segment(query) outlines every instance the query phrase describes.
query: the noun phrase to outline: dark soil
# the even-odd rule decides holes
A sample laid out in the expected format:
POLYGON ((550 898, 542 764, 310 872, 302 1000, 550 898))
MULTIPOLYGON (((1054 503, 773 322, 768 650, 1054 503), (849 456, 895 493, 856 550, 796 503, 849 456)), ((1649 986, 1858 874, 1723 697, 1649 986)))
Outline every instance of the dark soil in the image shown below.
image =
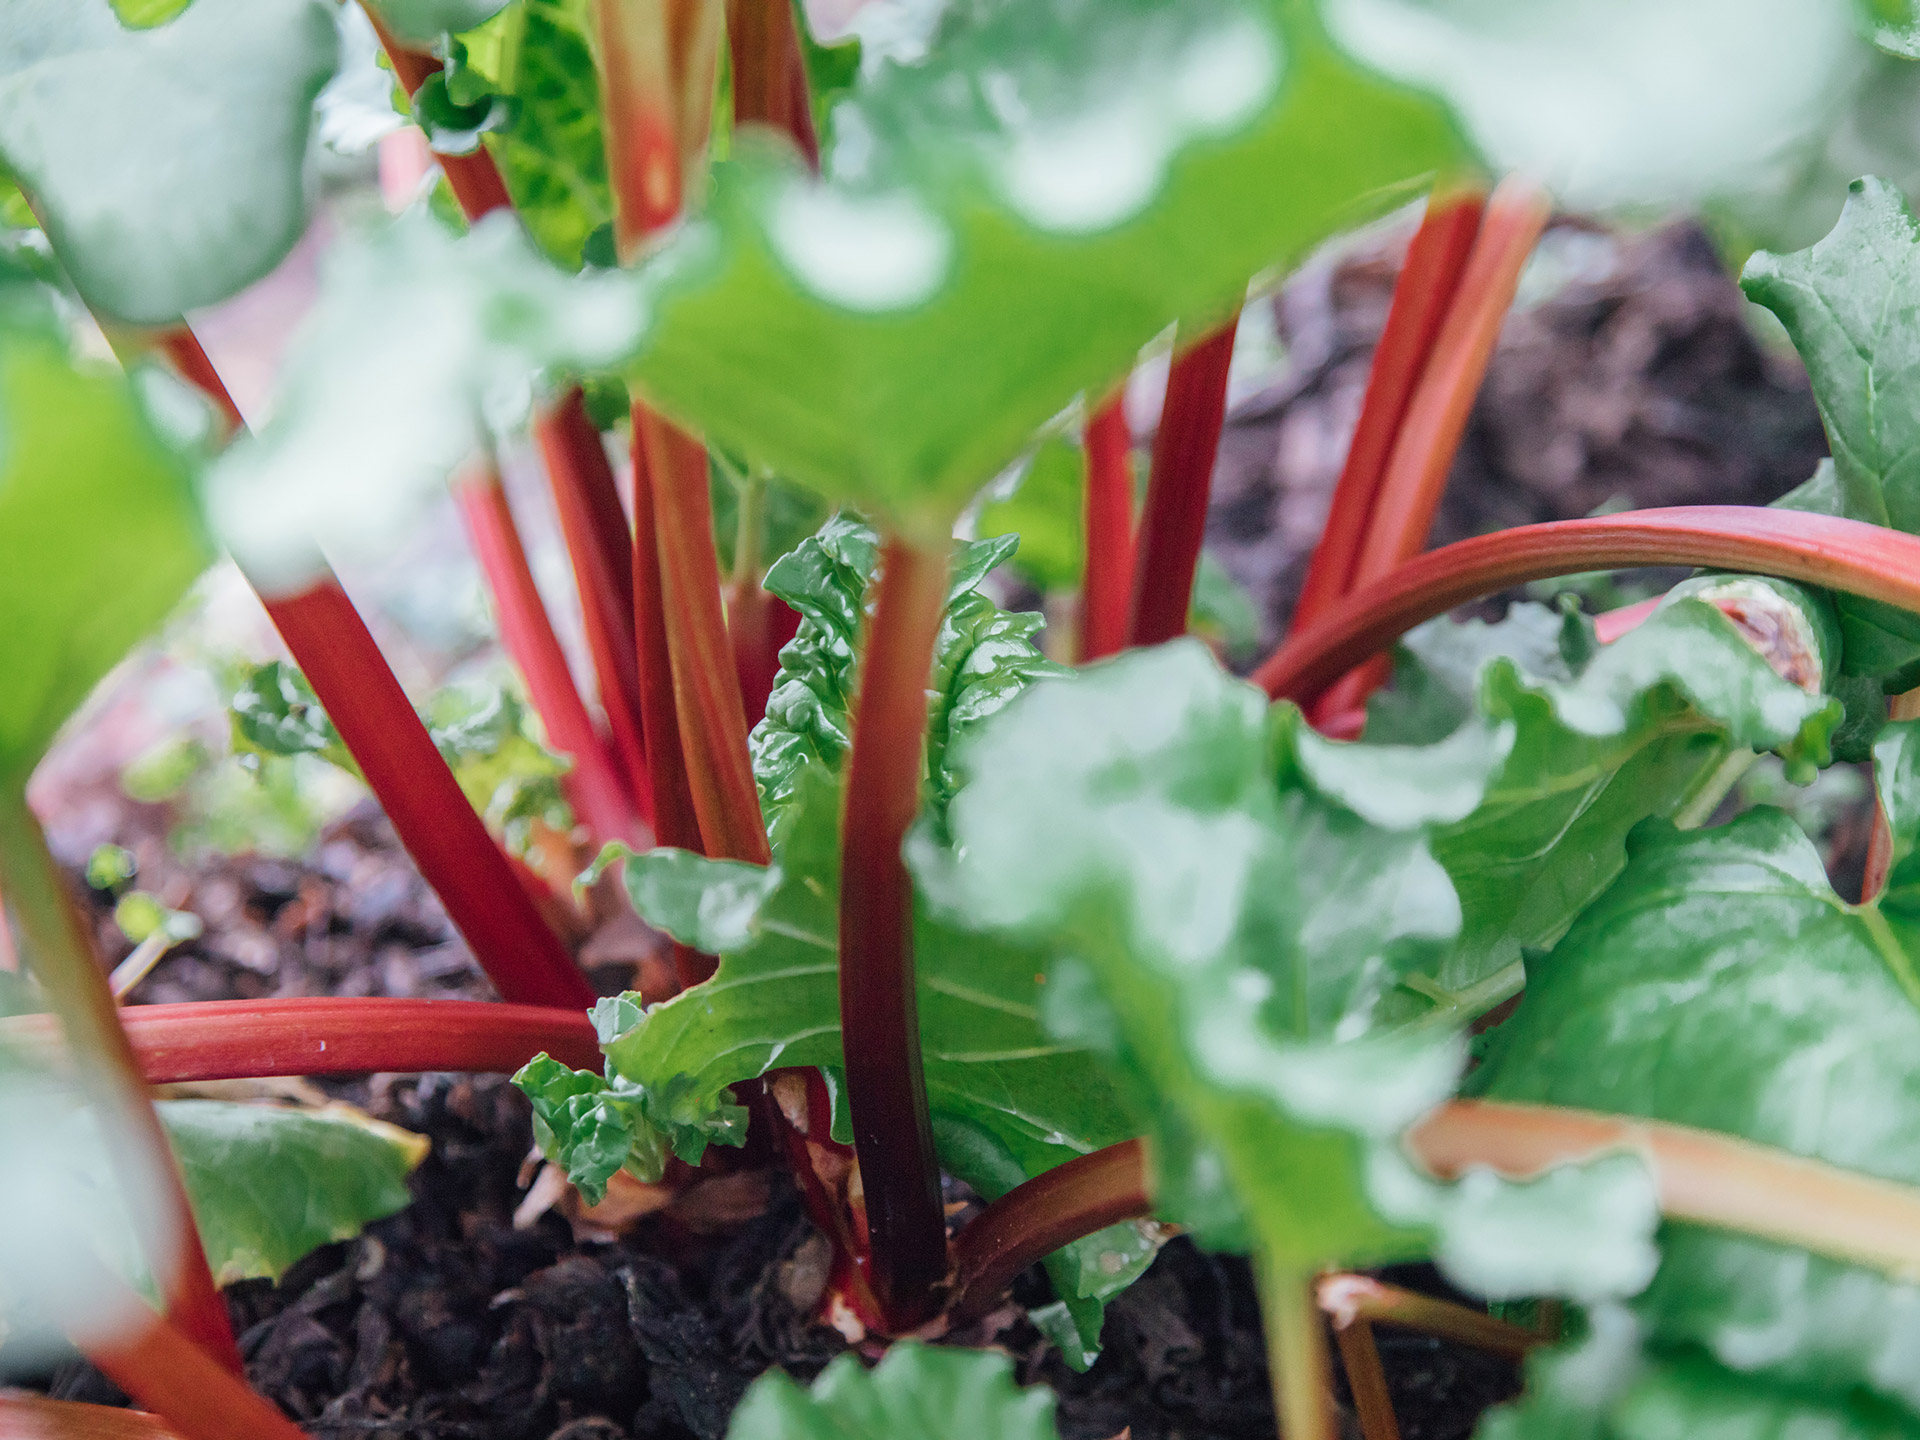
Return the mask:
MULTIPOLYGON (((744 1386, 770 1364, 807 1378, 845 1346, 838 1334, 809 1320, 823 1281, 821 1247, 786 1181, 731 1178, 733 1223, 651 1216, 618 1241, 582 1241, 556 1212, 515 1228, 530 1134, 525 1102, 499 1077, 387 1077, 327 1087, 433 1139, 410 1209, 302 1262, 278 1284, 247 1282, 229 1293, 251 1380, 317 1436, 494 1440, 641 1440, 719 1436, 744 1386)), ((1565 224, 1550 249, 1577 277, 1510 319, 1456 470, 1435 539, 1590 511, 1606 503, 1765 502, 1804 479, 1823 450, 1819 422, 1798 366, 1763 350, 1744 325, 1740 297, 1699 230, 1682 224, 1624 240, 1565 224)), ((208 931, 164 961, 132 998, 157 1001, 329 993, 487 997, 491 992, 377 813, 353 814, 303 863, 243 858, 182 861, 164 845, 167 812, 100 792, 62 797, 54 843, 76 870, 94 844, 111 838, 137 852, 141 886, 201 915, 208 931)), ((1237 409, 1224 438, 1208 544, 1258 600, 1271 642, 1280 632, 1337 474, 1405 234, 1380 236, 1313 263, 1273 301, 1290 358, 1286 374, 1237 409)), ((1054 1386, 1067 1440, 1103 1440, 1129 1427, 1136 1440, 1211 1440, 1273 1433, 1258 1309, 1245 1264, 1176 1241, 1109 1313, 1106 1352, 1088 1375, 1074 1375, 1014 1309, 996 1337, 1027 1378, 1054 1386)), ((1427 1339, 1381 1330, 1382 1355, 1407 1440, 1452 1440, 1518 1384, 1512 1364, 1427 1339)), ((653 942, 617 925, 595 938, 596 982, 607 991, 629 984, 653 942)), ((98 1374, 77 1363, 50 1381, 71 1398, 114 1398, 98 1374)), ((103 942, 123 952, 106 897, 95 897, 103 942)), ((1397 1279, 1432 1289, 1437 1277, 1420 1271, 1397 1279)), ((1045 1284, 1028 1276, 1019 1294, 1039 1300, 1045 1284)))

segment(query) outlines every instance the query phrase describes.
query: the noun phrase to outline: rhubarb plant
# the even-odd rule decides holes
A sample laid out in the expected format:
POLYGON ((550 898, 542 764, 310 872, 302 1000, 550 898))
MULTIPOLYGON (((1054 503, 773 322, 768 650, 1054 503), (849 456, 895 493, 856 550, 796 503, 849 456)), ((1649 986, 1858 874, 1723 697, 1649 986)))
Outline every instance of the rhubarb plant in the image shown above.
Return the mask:
MULTIPOLYGON (((541 1144, 591 1203, 619 1173, 671 1190, 730 1147, 790 1170, 834 1252, 826 1313, 877 1338, 939 1333, 991 1314, 1020 1272, 1044 1262, 1056 1302, 1035 1319, 1084 1364, 1108 1301, 1151 1261, 1164 1220, 1257 1260, 1283 1426, 1297 1440, 1329 1434, 1317 1271, 1427 1256, 1486 1299, 1569 1299, 1574 1335, 1488 1433, 1642 1435, 1773 1426, 1891 1434, 1918 1414, 1906 1277, 1920 1260, 1920 1179, 1902 1159, 1915 811, 1911 729, 1895 722, 1875 751, 1884 825, 1861 902, 1841 900, 1777 813, 1707 828, 1744 763, 1772 751, 1795 780, 1864 750, 1913 668, 1920 548, 1905 492, 1915 224, 1891 187, 1864 181, 1831 237, 1805 254, 1755 258, 1747 281, 1803 350, 1835 457, 1787 506, 1600 515, 1422 550, 1482 373, 1553 200, 1525 168, 1580 201, 1729 199, 1798 155, 1839 107, 1866 41, 1843 3, 1668 16, 1661 5, 1405 5, 1396 0, 983 0, 823 47, 789 7, 696 0, 378 0, 371 13, 399 93, 447 182, 428 204, 340 239, 267 421, 253 434, 184 317, 260 276, 301 231, 311 99, 333 66, 333 19, 316 0, 202 1, 131 27, 89 4, 16 4, 0 50, 0 159, 37 234, 0 252, 0 897, 126 1188, 148 1198, 139 1255, 157 1284, 110 1337, 71 1327, 106 1372, 191 1440, 291 1430, 245 1387, 217 1284, 398 1204, 408 1146, 393 1137, 365 1185, 315 1137, 264 1176, 239 1144, 169 1145, 148 1081, 459 1067, 518 1072, 541 1144), (321 756, 363 776, 505 1003, 440 1006, 372 999, 116 1009, 24 792, 58 725, 209 561, 216 539, 255 584, 291 655, 241 686, 236 733, 263 754, 321 756), (1239 307, 1319 243, 1427 194, 1292 636, 1243 682, 1182 634, 1194 603, 1239 307), (331 569, 377 557, 449 481, 527 696, 408 697, 331 569), (594 1004, 552 895, 499 847, 532 818, 618 860, 633 909, 674 942, 671 985, 594 1004), (1645 563, 1706 572, 1633 618, 1519 610, 1494 627, 1435 617, 1526 580, 1645 563), (526 429, 547 473, 589 665, 572 665, 500 475, 526 429), (1080 611, 1051 662, 982 587, 1017 547, 1080 611), (1138 497, 1120 388, 1150 345, 1172 344, 1165 402, 1138 497), (125 370, 73 358, 65 325, 90 309, 125 370), (950 1235, 942 1172, 989 1202, 950 1235), (289 1180, 341 1200, 286 1228, 289 1180), (1520 996, 1470 1074, 1467 1028, 1520 996), (1712 82, 1695 130, 1672 72, 1712 82), (208 1206, 219 1193, 257 1203, 259 1225, 208 1206), (1022 462, 1031 488, 974 501, 1022 462)), ((870 1375, 845 1359, 809 1394, 768 1379, 737 1417, 742 1437, 917 1429, 1044 1436, 1046 1397, 1016 1396, 992 1360, 902 1347, 870 1375)), ((1338 1331, 1369 1440, 1384 1436, 1363 1335, 1338 1331)), ((1432 1323, 1515 1348, 1538 1337, 1431 1300, 1432 1323)), ((1911 51, 1910 17, 1875 7, 1872 40, 1911 51)))

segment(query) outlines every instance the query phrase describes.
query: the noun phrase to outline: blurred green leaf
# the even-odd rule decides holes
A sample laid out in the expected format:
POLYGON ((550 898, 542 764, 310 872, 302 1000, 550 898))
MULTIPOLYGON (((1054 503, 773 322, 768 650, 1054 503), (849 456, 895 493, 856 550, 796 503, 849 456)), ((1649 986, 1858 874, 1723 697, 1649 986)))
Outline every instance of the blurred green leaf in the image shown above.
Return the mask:
POLYGON ((768 1370, 749 1390, 729 1424, 726 1440, 1057 1440, 1053 1393, 1043 1384, 1021 1390, 1014 1384, 1011 1360, 999 1351, 928 1346, 908 1341, 893 1345, 871 1371, 853 1353, 837 1357, 807 1390, 779 1370, 768 1370))
POLYGON ((428 1140, 341 1104, 313 1110, 199 1100, 172 1100, 156 1105, 177 1157, 216 1283, 223 1285, 250 1278, 275 1279, 318 1246, 354 1237, 367 1224, 397 1212, 412 1200, 405 1180, 427 1154, 428 1140))
POLYGON ((542 369, 590 370, 610 363, 631 349, 642 318, 627 278, 563 275, 539 257, 511 215, 482 219, 465 237, 454 237, 428 215, 412 212, 336 243, 323 266, 321 295, 289 350, 273 417, 252 436, 236 439, 209 476, 208 503, 217 531, 253 581, 271 595, 298 592, 322 573, 323 551, 342 560, 381 558, 454 469, 499 428, 523 421, 531 405, 533 377, 542 369))
POLYGON ((133 879, 136 871, 135 859, 132 852, 121 846, 113 844, 100 844, 90 853, 85 872, 86 881, 91 888, 116 892, 133 879))
POLYGON ((313 755, 358 776, 358 768, 303 675, 292 664, 277 660, 239 668, 236 687, 229 706, 235 752, 277 756, 313 755))
POLYGON ((314 100, 336 66, 337 40, 332 14, 322 0, 200 0, 157 29, 125 29, 106 0, 12 4, 0 36, 0 158, 38 205, 52 243, 87 303, 105 316, 136 324, 170 325, 192 308, 223 300, 276 265, 305 230, 308 196, 303 168, 314 100))
POLYGON ((1084 448, 1062 437, 1051 437, 1040 445, 1011 495, 982 506, 977 531, 983 537, 1015 534, 1020 543, 1011 567, 1044 593, 1070 592, 1079 585, 1085 561, 1084 498, 1086 464, 1084 448))
POLYGON ((715 540, 723 575, 730 575, 734 569, 743 499, 758 508, 759 530, 754 542, 762 571, 816 532, 828 517, 828 507, 817 493, 772 476, 750 478, 717 455, 711 465, 710 492, 715 540), (758 496, 750 494, 751 487, 759 487, 758 496))
MULTIPOLYGON (((1920 1047, 1920 859, 1920 724, 1890 724, 1876 748, 1877 779, 1895 836, 1893 873, 1879 901, 1855 907, 1834 894, 1815 848, 1784 814, 1761 807, 1718 829, 1682 833, 1656 820, 1633 833, 1626 870, 1550 953, 1528 958, 1526 994, 1516 1014, 1497 1030, 1474 1088, 1490 1097, 1598 1109, 1701 1126, 1908 1184, 1920 1182, 1920 1087, 1911 1059, 1920 1047)), ((1920 1413, 1920 1326, 1914 1285, 1768 1242, 1672 1223, 1663 1234, 1664 1263, 1637 1310, 1651 1337, 1661 1345, 1701 1347, 1732 1367, 1833 1397, 1866 1388, 1920 1413)))
POLYGON ((784 148, 736 142, 736 161, 717 169, 708 207, 647 268, 659 313, 633 375, 656 403, 732 450, 924 537, 945 537, 954 514, 1078 392, 1110 383, 1171 320, 1218 318, 1236 306, 1254 272, 1292 262, 1336 228, 1388 207, 1426 174, 1461 157, 1456 137, 1436 107, 1365 75, 1327 45, 1306 8, 1273 0, 1116 0, 1094 8, 1058 0, 995 0, 954 12, 924 64, 880 66, 835 107, 825 179, 811 180, 784 148))
POLYGON ((159 898, 145 891, 133 890, 122 896, 115 905, 114 916, 116 924, 126 938, 137 945, 157 934, 173 945, 196 937, 203 932, 203 922, 192 913, 169 909, 159 898))
POLYGON ((165 443, 123 376, 110 370, 72 365, 61 342, 42 331, 0 331, 0 623, 0 784, 0 788, 21 786, 59 727, 128 648, 163 617, 212 557, 192 493, 188 461, 165 443))
POLYGON ((422 47, 430 46, 446 34, 460 34, 483 24, 505 8, 510 0, 365 0, 400 40, 422 47))
POLYGON ((1189 624, 1190 631, 1217 644, 1229 658, 1238 661, 1249 657, 1258 645, 1261 634, 1261 617, 1253 597, 1234 579, 1211 553, 1203 551, 1196 570, 1189 624))
POLYGON ((517 854, 525 850, 529 823, 537 819, 564 836, 573 829, 572 814, 559 786, 559 778, 571 768, 570 760, 546 748, 536 733, 537 721, 519 696, 502 686, 471 682, 443 687, 430 700, 425 718, 431 735, 474 808, 517 854))

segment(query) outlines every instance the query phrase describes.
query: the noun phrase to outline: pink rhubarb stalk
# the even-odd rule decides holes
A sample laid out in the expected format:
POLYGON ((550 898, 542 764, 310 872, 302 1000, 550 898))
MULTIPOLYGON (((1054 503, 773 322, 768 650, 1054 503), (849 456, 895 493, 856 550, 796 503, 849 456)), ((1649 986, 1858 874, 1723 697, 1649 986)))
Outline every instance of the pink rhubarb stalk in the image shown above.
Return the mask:
POLYGON ((1131 436, 1124 410, 1122 390, 1095 411, 1087 425, 1084 440, 1087 466, 1084 510, 1085 556, 1079 619, 1078 659, 1083 663, 1119 652, 1126 644, 1134 560, 1133 481, 1131 463, 1131 436))

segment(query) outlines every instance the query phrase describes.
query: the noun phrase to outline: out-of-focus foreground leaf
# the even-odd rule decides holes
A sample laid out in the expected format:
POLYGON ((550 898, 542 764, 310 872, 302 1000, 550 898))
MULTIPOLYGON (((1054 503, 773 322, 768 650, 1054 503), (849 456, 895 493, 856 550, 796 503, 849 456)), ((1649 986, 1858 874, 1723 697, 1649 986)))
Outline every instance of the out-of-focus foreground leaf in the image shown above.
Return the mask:
POLYGON ((805 1390, 779 1370, 767 1371, 747 1393, 728 1426, 727 1440, 1056 1440, 1053 1393, 1042 1385, 1021 1390, 1014 1384, 1010 1360, 998 1351, 937 1347, 901 1341, 870 1371, 851 1353, 838 1358, 805 1390))

